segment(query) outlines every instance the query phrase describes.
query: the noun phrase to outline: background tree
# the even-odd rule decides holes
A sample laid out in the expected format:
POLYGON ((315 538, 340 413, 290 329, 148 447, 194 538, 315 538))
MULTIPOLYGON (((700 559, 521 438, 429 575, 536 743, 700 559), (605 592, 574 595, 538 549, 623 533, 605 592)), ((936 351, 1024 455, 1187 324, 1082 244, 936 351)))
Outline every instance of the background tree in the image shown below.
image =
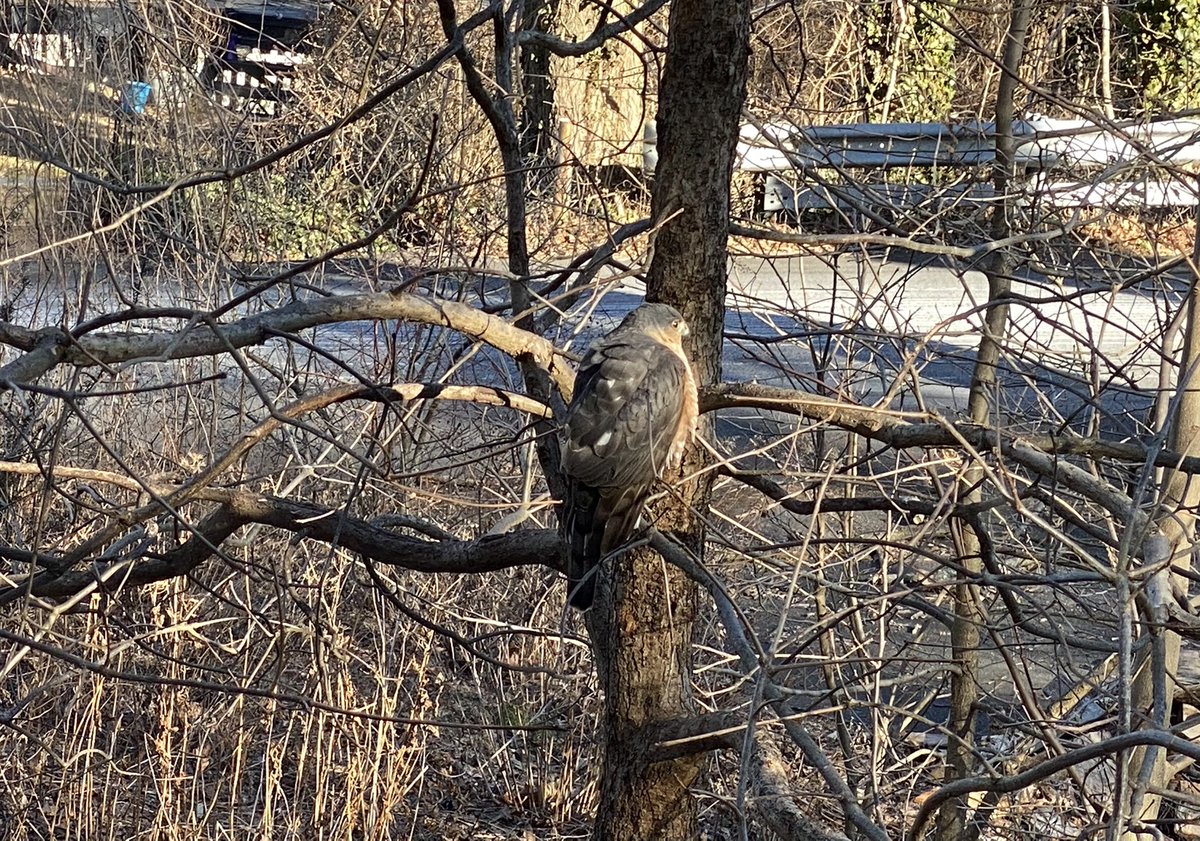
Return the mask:
POLYGON ((1151 113, 1173 112, 1197 107, 1198 100, 1195 92, 1200 76, 1200 5, 1188 0, 1178 3, 1165 3, 1150 0, 1135 4, 1125 14, 1126 25, 1133 41, 1132 50, 1139 73, 1140 89, 1146 110, 1151 113))

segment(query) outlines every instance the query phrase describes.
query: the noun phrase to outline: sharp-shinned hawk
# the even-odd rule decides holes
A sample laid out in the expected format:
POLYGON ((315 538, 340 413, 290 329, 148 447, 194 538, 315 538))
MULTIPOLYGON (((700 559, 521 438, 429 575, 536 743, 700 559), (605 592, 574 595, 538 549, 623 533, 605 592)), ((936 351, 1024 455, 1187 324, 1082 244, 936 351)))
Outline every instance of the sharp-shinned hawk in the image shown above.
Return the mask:
POLYGON ((694 429, 697 415, 697 388, 692 370, 681 344, 689 329, 680 312, 664 303, 643 304, 628 315, 616 329, 592 344, 577 374, 563 429, 562 464, 567 487, 562 528, 571 605, 585 611, 593 602, 597 566, 604 557, 628 541, 635 530, 644 501, 663 471, 676 468, 694 429))

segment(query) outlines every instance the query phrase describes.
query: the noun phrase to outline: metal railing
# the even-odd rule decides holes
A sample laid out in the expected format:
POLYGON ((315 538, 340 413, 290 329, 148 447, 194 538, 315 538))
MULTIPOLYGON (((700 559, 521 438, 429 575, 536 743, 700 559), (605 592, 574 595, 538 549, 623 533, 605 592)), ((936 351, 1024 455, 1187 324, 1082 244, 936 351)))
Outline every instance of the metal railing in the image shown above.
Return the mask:
MULTIPOLYGON (((935 198, 958 203, 990 201, 995 196, 986 178, 939 188, 926 183, 861 183, 857 177, 828 178, 853 170, 942 169, 977 169, 994 162, 996 151, 994 124, 896 123, 803 127, 781 122, 742 125, 736 166, 740 171, 764 174, 763 211, 774 211, 856 206, 859 202, 891 202, 910 207, 935 198)), ((1187 165, 1200 164, 1200 120, 1184 119, 1102 125, 1084 120, 1062 120, 1033 116, 1014 125, 1016 166, 1026 177, 1021 181, 1022 201, 1054 207, 1090 207, 1135 208, 1194 206, 1200 201, 1200 182, 1187 165)), ((644 160, 647 171, 652 172, 657 159, 655 128, 652 123, 646 126, 644 160)))

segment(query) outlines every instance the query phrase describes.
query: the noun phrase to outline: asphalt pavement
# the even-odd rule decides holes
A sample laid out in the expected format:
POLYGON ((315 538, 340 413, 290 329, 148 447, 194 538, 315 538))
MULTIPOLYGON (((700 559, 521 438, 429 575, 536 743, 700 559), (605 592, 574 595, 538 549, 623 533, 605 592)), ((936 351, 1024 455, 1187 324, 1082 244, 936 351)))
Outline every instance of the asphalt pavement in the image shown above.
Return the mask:
MULTIPOLYGON (((789 386, 863 403, 880 403, 899 410, 932 409, 952 415, 964 409, 988 298, 988 280, 980 269, 908 252, 777 258, 738 257, 732 262, 728 285, 724 378, 789 386)), ((1163 371, 1172 386, 1175 369, 1162 366, 1162 348, 1179 340, 1169 329, 1178 311, 1186 280, 1179 271, 1146 278, 1146 267, 1137 261, 1106 268, 1079 254, 1048 274, 1022 268, 1012 282, 1009 330, 1000 367, 998 405, 1008 422, 1041 426, 1059 424, 1086 429, 1097 417, 1105 431, 1120 437, 1143 434, 1163 371)), ((580 339, 606 328, 641 300, 644 290, 634 282, 609 290, 588 314, 591 323, 580 339)))

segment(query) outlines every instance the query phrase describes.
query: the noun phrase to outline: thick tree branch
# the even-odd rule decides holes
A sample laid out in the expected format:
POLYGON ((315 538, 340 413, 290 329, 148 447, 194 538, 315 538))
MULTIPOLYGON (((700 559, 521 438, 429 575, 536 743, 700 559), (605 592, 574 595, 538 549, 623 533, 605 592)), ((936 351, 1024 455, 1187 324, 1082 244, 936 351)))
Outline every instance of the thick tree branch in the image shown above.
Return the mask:
POLYGON ((665 6, 668 0, 651 0, 629 14, 621 16, 615 22, 598 28, 584 40, 575 42, 562 40, 547 33, 535 30, 523 30, 517 34, 516 41, 518 46, 539 46, 560 57, 579 57, 599 48, 609 39, 627 32, 665 6))
POLYGON ((642 741, 646 748, 645 762, 665 762, 710 751, 725 749, 738 749, 743 742, 746 726, 744 717, 727 710, 717 710, 667 722, 656 723, 642 728, 642 741))
POLYGON ((59 364, 64 358, 71 339, 65 331, 55 328, 33 331, 5 323, 0 325, 0 343, 13 344, 27 351, 21 356, 0 368, 0 389, 10 388, 14 385, 32 381, 59 364))
POLYGON ((1148 523, 1145 513, 1134 507, 1129 496, 1100 481, 1087 471, 1059 457, 1063 455, 1082 455, 1093 458, 1110 458, 1136 464, 1152 463, 1200 474, 1200 458, 1155 450, 1130 442, 1112 442, 1065 433, 1061 435, 1010 434, 998 429, 969 424, 953 424, 943 420, 918 423, 909 422, 906 417, 931 417, 927 414, 901 413, 850 404, 791 390, 767 387, 752 383, 726 384, 705 391, 702 397, 703 412, 732 407, 754 408, 792 414, 827 423, 898 449, 913 447, 950 447, 995 453, 1098 504, 1134 530, 1144 530, 1148 523))
POLYGON ((93 584, 98 584, 104 591, 140 586, 188 574, 218 551, 221 544, 245 524, 224 507, 220 507, 193 528, 192 536, 184 543, 155 559, 136 563, 122 562, 127 568, 109 576, 107 570, 98 569, 70 572, 57 577, 38 576, 27 586, 22 586, 9 591, 0 590, 0 604, 10 601, 9 592, 29 593, 43 598, 67 598, 75 595, 93 584))
POLYGON ((788 389, 749 383, 725 383, 703 391, 701 411, 708 412, 730 408, 750 408, 796 415, 828 423, 897 448, 916 447, 957 447, 965 441, 980 449, 991 449, 1006 441, 1014 441, 1049 454, 1082 456, 1097 459, 1104 458, 1134 464, 1145 464, 1151 457, 1155 466, 1174 468, 1189 473, 1200 473, 1200 458, 1168 450, 1151 449, 1135 441, 1115 441, 1083 436, 1067 431, 1057 434, 1019 434, 963 423, 948 425, 944 422, 926 421, 916 422, 908 418, 929 418, 927 413, 901 413, 881 408, 850 403, 788 389))
POLYGON ((532 529, 457 541, 433 541, 404 536, 372 525, 365 521, 322 506, 243 493, 232 494, 227 504, 231 515, 245 522, 259 522, 355 551, 379 563, 426 573, 476 573, 496 571, 518 566, 540 565, 559 570, 558 535, 556 529, 532 529))
POLYGON ((434 325, 452 329, 518 359, 530 359, 546 371, 567 400, 573 387, 574 370, 551 342, 466 304, 402 292, 385 292, 301 301, 220 325, 218 329, 198 320, 177 331, 136 333, 93 333, 81 337, 60 352, 47 352, 56 340, 42 331, 32 331, 7 323, 0 323, 0 342, 28 351, 25 355, 4 368, 10 383, 34 382, 60 361, 79 367, 121 363, 137 360, 156 361, 222 354, 231 349, 263 344, 280 333, 296 332, 324 325, 356 321, 395 320, 434 325))
MULTIPOLYGON (((396 388, 344 386, 304 397, 281 409, 246 433, 222 455, 181 484, 170 484, 103 471, 57 468, 48 474, 40 464, 0 462, 0 472, 105 482, 150 495, 150 501, 132 510, 120 512, 116 520, 64 555, 37 557, 46 571, 35 578, 30 586, 33 592, 44 592, 77 565, 91 557, 129 528, 165 512, 172 515, 186 528, 193 528, 177 511, 192 500, 221 499, 229 506, 241 495, 228 496, 211 488, 221 475, 283 424, 330 405, 356 399, 366 399, 387 402, 428 397, 469 400, 527 410, 544 417, 549 415, 548 408, 526 397, 497 389, 478 387, 413 384, 402 384, 396 388)), ((18 597, 19 592, 0 592, 0 604, 18 597)))
POLYGON ((802 516, 809 516, 818 513, 885 511, 904 516, 919 514, 929 516, 945 507, 930 500, 904 495, 839 497, 823 496, 818 498, 800 499, 786 488, 764 475, 723 467, 720 473, 759 491, 776 502, 786 511, 802 516))
MULTIPOLYGON (((222 504, 193 530, 193 536, 183 545, 157 559, 136 564, 119 573, 114 583, 141 585, 188 573, 218 550, 220 544, 242 526, 257 522, 353 551, 377 563, 425 573, 461 574, 491 572, 518 566, 539 565, 559 569, 558 535, 555 529, 531 529, 467 540, 429 540, 399 534, 348 514, 339 509, 236 491, 209 490, 204 496, 222 504)), ((67 597, 107 575, 103 568, 87 572, 43 573, 15 587, 0 590, 0 604, 6 604, 28 593, 46 597, 67 597)))
POLYGON ((751 769, 752 776, 751 787, 756 794, 751 801, 751 809, 768 828, 781 838, 791 841, 846 841, 846 836, 823 828, 800 810, 790 793, 786 777, 786 765, 778 748, 766 736, 758 736, 753 749, 751 769))

